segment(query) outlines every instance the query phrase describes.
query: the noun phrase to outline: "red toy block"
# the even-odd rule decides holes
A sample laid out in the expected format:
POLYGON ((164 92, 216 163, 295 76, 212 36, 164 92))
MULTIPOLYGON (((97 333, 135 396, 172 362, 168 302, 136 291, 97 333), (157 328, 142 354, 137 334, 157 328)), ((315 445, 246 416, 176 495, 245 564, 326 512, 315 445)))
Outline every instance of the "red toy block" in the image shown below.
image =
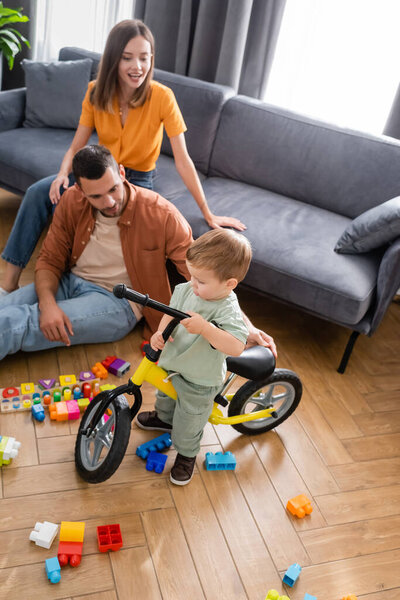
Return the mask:
POLYGON ((140 347, 141 352, 143 356, 145 356, 145 352, 144 347, 149 344, 149 341, 147 340, 145 340, 141 342, 140 347))
POLYGON ((105 552, 109 550, 116 551, 120 549, 123 545, 121 533, 119 524, 111 524, 113 525, 98 526, 97 529, 98 546, 100 552, 105 552))
POLYGON ((115 361, 117 357, 115 356, 107 356, 106 359, 102 360, 101 363, 108 371, 109 366, 115 361))
POLYGON ((92 389, 91 384, 86 382, 87 383, 83 383, 82 388, 82 393, 84 398, 90 398, 92 393, 92 389))
POLYGON ((108 372, 106 368, 99 362, 98 362, 93 365, 91 369, 94 375, 100 379, 104 379, 108 377, 108 372))
POLYGON ((16 397, 19 395, 19 392, 17 388, 15 387, 7 387, 9 388, 5 388, 2 393, 3 398, 7 398, 16 397))
POLYGON ((303 518, 306 514, 309 515, 313 511, 312 507, 311 502, 305 494, 301 494, 289 500, 286 507, 289 512, 299 518, 303 518))
POLYGON ((58 559, 61 566, 65 566, 69 563, 72 567, 78 567, 81 561, 82 553, 83 542, 74 542, 60 541, 58 549, 58 559))

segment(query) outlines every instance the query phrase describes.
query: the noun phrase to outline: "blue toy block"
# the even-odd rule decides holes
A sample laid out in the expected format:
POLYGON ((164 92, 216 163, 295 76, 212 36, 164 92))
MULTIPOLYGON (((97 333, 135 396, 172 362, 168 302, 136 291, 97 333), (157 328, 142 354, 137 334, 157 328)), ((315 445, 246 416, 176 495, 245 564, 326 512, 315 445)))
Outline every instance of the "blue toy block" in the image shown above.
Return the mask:
POLYGON ((301 568, 299 564, 295 563, 294 562, 287 570, 283 578, 283 583, 287 584, 288 586, 293 587, 293 586, 297 579, 301 571, 301 568))
POLYGON ((40 404, 34 404, 31 409, 32 415, 34 419, 40 422, 44 421, 45 417, 44 407, 40 404))
POLYGON ((146 469, 149 471, 154 471, 159 474, 163 472, 167 459, 167 455, 162 454, 153 451, 148 454, 146 465, 146 469))
POLYGON ((219 452, 216 453, 206 452, 205 465, 207 470, 234 470, 236 466, 236 459, 234 455, 230 452, 223 453, 219 452))
POLYGON ((170 433, 167 432, 162 435, 155 438, 137 447, 136 451, 136 455, 146 460, 150 452, 156 452, 170 447, 172 443, 170 433))
POLYGON ((306 592, 303 600, 317 600, 317 597, 311 595, 307 593, 306 592))
POLYGON ((52 557, 54 558, 46 559, 45 564, 46 572, 47 576, 51 583, 58 583, 61 579, 61 568, 57 557, 52 557))

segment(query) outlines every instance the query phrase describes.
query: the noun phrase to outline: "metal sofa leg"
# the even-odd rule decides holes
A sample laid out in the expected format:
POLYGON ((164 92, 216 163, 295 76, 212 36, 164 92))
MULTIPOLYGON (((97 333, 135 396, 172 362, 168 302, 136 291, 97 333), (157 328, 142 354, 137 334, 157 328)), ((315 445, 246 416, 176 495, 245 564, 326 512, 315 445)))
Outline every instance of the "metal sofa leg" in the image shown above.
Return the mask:
POLYGON ((359 332, 355 331, 353 331, 350 336, 345 349, 339 366, 337 370, 338 373, 342 374, 344 373, 354 346, 357 339, 360 334, 359 332))

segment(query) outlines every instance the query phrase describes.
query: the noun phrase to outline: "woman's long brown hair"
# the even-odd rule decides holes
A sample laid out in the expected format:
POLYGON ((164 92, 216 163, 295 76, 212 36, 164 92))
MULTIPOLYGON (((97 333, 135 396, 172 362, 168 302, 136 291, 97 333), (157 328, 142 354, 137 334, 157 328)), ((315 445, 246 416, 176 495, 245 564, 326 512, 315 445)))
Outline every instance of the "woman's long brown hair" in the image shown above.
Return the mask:
POLYGON ((138 20, 128 19, 116 24, 111 30, 108 36, 104 52, 100 61, 98 75, 95 84, 91 90, 90 99, 91 103, 98 109, 113 113, 113 109, 112 105, 114 97, 118 89, 118 69, 122 54, 128 42, 134 37, 141 36, 149 42, 151 47, 151 65, 148 73, 144 81, 136 91, 135 89, 129 104, 132 108, 143 105, 146 100, 150 92, 150 86, 153 75, 154 65, 154 39, 150 30, 142 21, 138 20))

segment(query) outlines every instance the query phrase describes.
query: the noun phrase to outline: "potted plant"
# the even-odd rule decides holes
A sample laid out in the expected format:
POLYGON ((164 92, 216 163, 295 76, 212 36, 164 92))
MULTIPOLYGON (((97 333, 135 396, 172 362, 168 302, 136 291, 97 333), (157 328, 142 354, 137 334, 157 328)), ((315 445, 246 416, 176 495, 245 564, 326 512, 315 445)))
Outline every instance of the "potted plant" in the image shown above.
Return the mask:
MULTIPOLYGON (((29 17, 21 14, 22 9, 16 10, 4 7, 2 1, 0 1, 0 59, 1 59, 1 53, 6 59, 10 70, 14 67, 14 57, 21 51, 23 42, 30 48, 30 43, 20 32, 10 25, 17 23, 25 22, 29 21, 29 17)), ((0 81, 1 83, 1 64, 3 60, 0 60, 0 81)))

